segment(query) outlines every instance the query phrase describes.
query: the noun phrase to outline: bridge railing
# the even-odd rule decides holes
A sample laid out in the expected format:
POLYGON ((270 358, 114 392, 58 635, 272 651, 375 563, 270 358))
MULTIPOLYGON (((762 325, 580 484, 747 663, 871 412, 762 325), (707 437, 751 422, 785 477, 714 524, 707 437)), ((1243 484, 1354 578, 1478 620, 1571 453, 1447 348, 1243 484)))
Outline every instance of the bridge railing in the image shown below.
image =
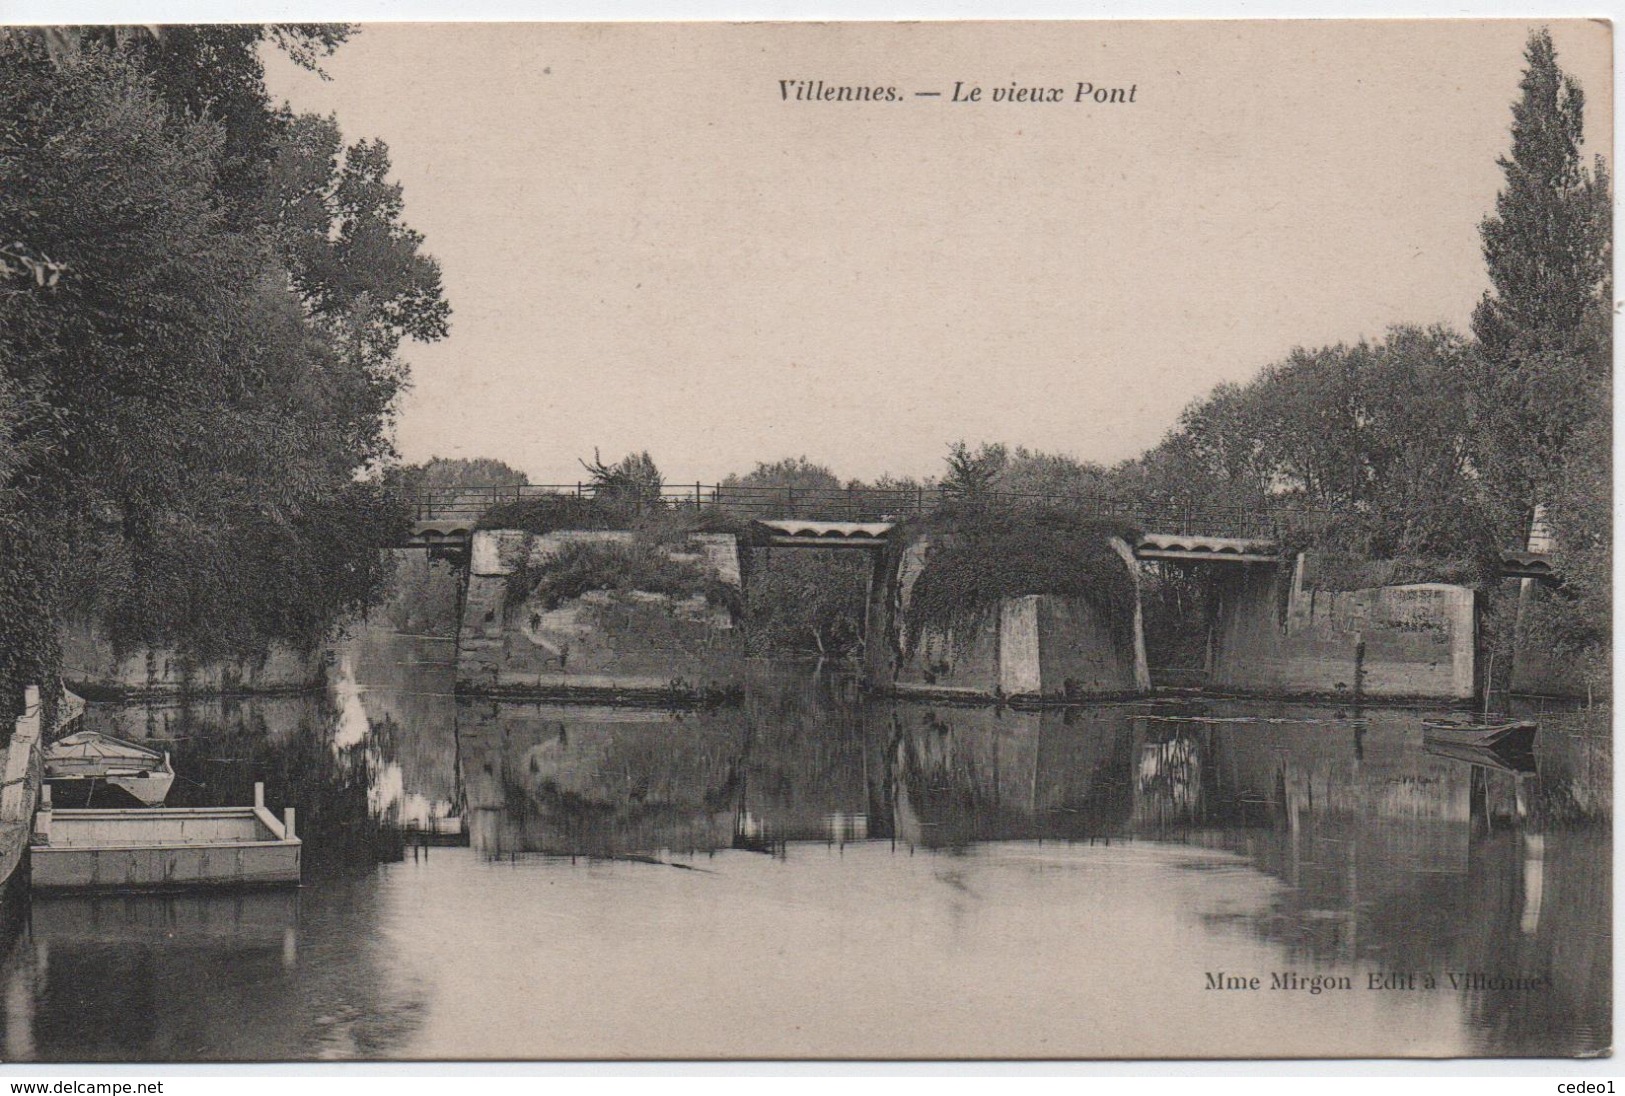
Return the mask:
MULTIPOLYGON (((467 523, 470 527, 493 507, 543 497, 614 498, 619 505, 673 512, 716 510, 746 518, 845 521, 895 521, 927 514, 966 497, 940 485, 899 488, 854 487, 836 489, 666 483, 658 493, 640 496, 605 491, 590 483, 437 489, 415 495, 417 521, 467 523)), ((1199 505, 1185 500, 1130 500, 1094 495, 1006 492, 988 492, 980 498, 1001 505, 1069 508, 1091 516, 1125 521, 1150 532, 1278 540, 1291 531, 1324 529, 1337 515, 1334 511, 1286 507, 1258 509, 1199 505)))

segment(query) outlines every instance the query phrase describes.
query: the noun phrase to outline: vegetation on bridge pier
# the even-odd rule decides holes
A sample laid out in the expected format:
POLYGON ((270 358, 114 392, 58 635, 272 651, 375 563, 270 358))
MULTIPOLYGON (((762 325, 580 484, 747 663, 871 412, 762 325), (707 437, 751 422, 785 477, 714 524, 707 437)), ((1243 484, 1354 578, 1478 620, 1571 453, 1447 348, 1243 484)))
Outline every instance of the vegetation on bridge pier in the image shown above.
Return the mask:
POLYGON ((1113 538, 1132 546, 1138 530, 1123 522, 1088 517, 1056 507, 1016 508, 970 503, 905 523, 895 535, 899 547, 921 536, 931 537, 923 567, 912 586, 901 638, 905 655, 911 655, 928 629, 954 636, 959 643, 977 632, 1006 600, 1036 594, 1054 595, 1087 603, 1120 640, 1131 644, 1137 593, 1128 563, 1112 545, 1113 538))

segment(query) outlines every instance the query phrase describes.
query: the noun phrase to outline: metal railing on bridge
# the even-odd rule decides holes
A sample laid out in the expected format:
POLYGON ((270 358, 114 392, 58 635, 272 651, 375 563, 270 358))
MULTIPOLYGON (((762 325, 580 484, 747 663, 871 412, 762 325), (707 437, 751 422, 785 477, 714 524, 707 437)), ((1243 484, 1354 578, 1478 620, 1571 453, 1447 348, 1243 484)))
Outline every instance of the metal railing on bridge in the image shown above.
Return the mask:
MULTIPOLYGON (((747 518, 867 522, 894 521, 930 514, 948 504, 968 502, 972 497, 939 485, 898 488, 856 487, 837 489, 702 484, 665 484, 658 493, 636 494, 590 483, 435 489, 416 494, 416 519, 421 523, 467 523, 470 527, 496 506, 552 497, 601 498, 638 511, 697 512, 712 510, 747 518)), ((1122 520, 1146 531, 1186 535, 1278 539, 1289 531, 1322 528, 1337 515, 1335 511, 1285 507, 1258 509, 1204 506, 1178 500, 1141 501, 1093 495, 1004 492, 986 492, 974 498, 997 505, 1065 508, 1093 517, 1122 520)))

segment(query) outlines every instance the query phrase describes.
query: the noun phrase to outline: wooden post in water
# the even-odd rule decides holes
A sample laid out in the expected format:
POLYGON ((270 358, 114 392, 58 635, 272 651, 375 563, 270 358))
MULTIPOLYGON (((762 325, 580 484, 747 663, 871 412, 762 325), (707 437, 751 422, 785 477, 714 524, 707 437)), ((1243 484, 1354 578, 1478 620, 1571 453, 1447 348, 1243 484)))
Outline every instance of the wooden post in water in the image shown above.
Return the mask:
POLYGON ((34 839, 49 846, 50 840, 50 781, 42 781, 39 785, 39 810, 34 811, 34 839))
POLYGON ((44 845, 49 845, 52 826, 53 810, 52 788, 50 782, 42 782, 40 807, 33 821, 33 833, 44 845))

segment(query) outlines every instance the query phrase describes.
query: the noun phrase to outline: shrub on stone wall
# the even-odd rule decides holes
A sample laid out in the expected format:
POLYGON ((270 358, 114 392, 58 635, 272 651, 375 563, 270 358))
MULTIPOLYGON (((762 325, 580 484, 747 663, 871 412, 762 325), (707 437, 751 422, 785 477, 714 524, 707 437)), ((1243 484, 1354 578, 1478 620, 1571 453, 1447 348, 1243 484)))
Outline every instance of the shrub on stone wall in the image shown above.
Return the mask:
POLYGON ((703 596, 707 603, 737 615, 742 612, 742 599, 738 588, 722 581, 702 562, 673 558, 665 544, 639 537, 627 543, 593 542, 570 544, 544 561, 534 563, 527 554, 509 574, 506 603, 511 609, 526 603, 539 603, 545 612, 592 591, 608 591, 621 594, 640 593, 665 595, 677 600, 703 596))

